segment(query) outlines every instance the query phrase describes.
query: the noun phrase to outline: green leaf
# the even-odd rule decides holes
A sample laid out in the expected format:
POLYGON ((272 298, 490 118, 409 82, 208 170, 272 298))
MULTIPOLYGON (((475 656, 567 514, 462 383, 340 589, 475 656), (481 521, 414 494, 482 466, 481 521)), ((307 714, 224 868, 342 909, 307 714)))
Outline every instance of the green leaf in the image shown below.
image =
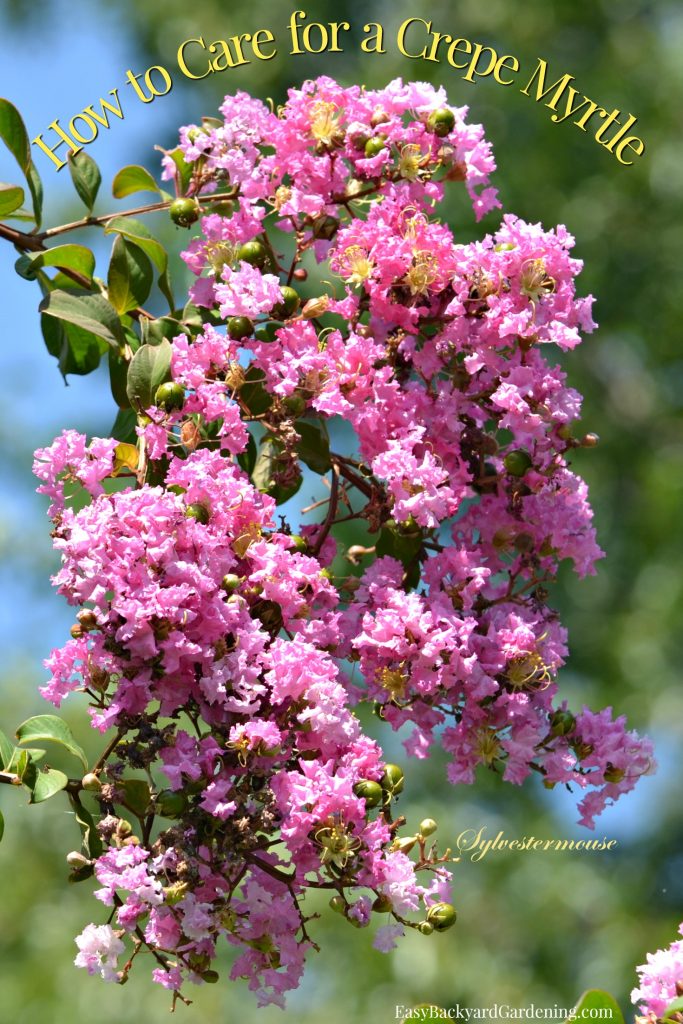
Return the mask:
POLYGON ((568 1018, 568 1022, 583 1017, 598 1017, 598 1014, 591 1014, 592 1009, 606 1011, 601 1015, 601 1019, 608 1020, 613 1024, 624 1024, 624 1019, 620 1008, 614 997, 602 990, 595 989, 584 992, 574 1009, 572 1018, 568 1018))
POLYGON ((284 450, 283 444, 271 436, 267 434, 262 440, 251 477, 254 485, 258 490, 275 498, 277 503, 281 504, 298 492, 302 482, 301 477, 295 480, 290 486, 284 487, 274 482, 274 477, 277 470, 278 461, 281 461, 284 450))
POLYGON ((248 369, 245 377, 245 381, 240 390, 240 400, 248 409, 252 416, 260 415, 269 409, 273 399, 263 386, 264 376, 263 371, 253 366, 248 369))
POLYGON ((134 444, 137 440, 137 436, 135 432, 135 428, 137 424, 137 414, 132 408, 120 409, 118 413, 111 431, 111 437, 120 442, 134 444))
POLYGON ((192 177, 194 165, 185 161, 181 148, 177 148, 168 154, 175 164, 177 172, 178 195, 185 196, 192 177))
POLYGON ((240 467, 250 476, 253 472, 257 456, 257 447, 253 435, 249 432, 247 448, 237 456, 237 461, 240 467))
POLYGON ((111 392, 116 403, 120 409, 129 409, 130 405, 126 389, 129 360, 123 357, 113 349, 109 348, 108 356, 111 392))
POLYGON ((6 217, 21 207, 24 201, 24 190, 19 186, 4 183, 0 183, 0 217, 6 217))
POLYGON ((32 203, 34 211, 34 216, 37 228, 41 227, 43 195, 43 189, 40 177, 33 163, 30 163, 26 171, 26 178, 32 197, 32 203))
POLYGON ((100 341, 96 336, 73 325, 45 316, 41 316, 41 328, 48 352, 58 359, 60 371, 66 380, 67 374, 86 375, 96 369, 100 362, 101 354, 100 341))
POLYGON ((145 320, 143 323, 143 328, 145 332, 144 336, 146 343, 154 346, 158 345, 165 339, 171 341, 176 337, 181 334, 187 333, 184 327, 175 318, 169 317, 160 317, 152 321, 145 320))
POLYGON ((105 233, 118 233, 142 249, 155 265, 161 274, 165 272, 168 262, 168 257, 166 251, 159 241, 154 238, 144 224, 130 217, 117 216, 106 222, 105 233))
POLYGON ((86 207, 88 214, 92 213, 101 182, 101 174, 96 162, 82 149, 79 153, 70 153, 68 157, 68 165, 76 192, 86 207))
POLYGON ((0 729, 0 769, 6 769, 12 759, 15 749, 13 744, 0 729))
POLYGON ((300 435, 302 440, 295 447, 301 460, 311 469, 315 472, 322 475, 330 469, 330 458, 329 439, 326 428, 322 422, 315 423, 302 420, 297 420, 295 428, 300 435))
POLYGON ((117 349, 125 343, 125 338, 120 321, 115 309, 103 296, 86 293, 70 293, 57 288, 47 296, 39 306, 39 311, 45 315, 69 323, 102 339, 109 345, 117 349))
POLYGON ((413 588, 419 582, 420 570, 418 555, 422 546, 423 537, 420 531, 402 533, 397 527, 389 527, 385 525, 382 529, 376 545, 376 553, 378 557, 385 556, 390 556, 401 562, 408 574, 406 582, 413 588))
POLYGON ((151 191, 157 193, 161 191, 155 180, 147 169, 138 165, 128 165, 117 172, 112 184, 112 193, 115 198, 123 198, 134 193, 144 191, 151 191))
POLYGON ((44 251, 23 255, 16 261, 15 268, 19 275, 28 280, 35 280, 38 270, 47 267, 53 267, 75 271, 91 281, 95 267, 95 258, 92 252, 86 247, 74 244, 65 244, 44 251))
POLYGON ((0 813, 0 841, 1 841, 4 835, 4 818, 1 812, 0 813))
POLYGON ((669 1004, 664 1011, 660 1019, 665 1020, 669 1019, 674 1014, 683 1012, 683 996, 679 996, 670 1003, 669 1004))
POLYGON ((172 347, 168 339, 163 339, 159 345, 146 344, 141 346, 135 354, 129 366, 127 384, 127 394, 133 408, 141 412, 153 405, 155 393, 160 384, 167 380, 170 375, 170 370, 172 347))
POLYGON ((150 787, 146 781, 139 779, 127 779, 122 782, 117 784, 117 788, 122 790, 124 794, 123 805, 139 818, 143 818, 147 813, 151 803, 151 798, 150 787))
POLYGON ((37 772, 31 790, 30 803, 34 804, 42 802, 50 798, 65 788, 68 783, 68 777, 62 772, 52 768, 48 768, 37 772))
POLYGON ((31 161, 29 142, 23 119, 14 105, 4 98, 0 98, 0 137, 15 158, 25 175, 31 161))
POLYGON ((167 301, 169 305, 169 310, 173 313, 175 306, 175 301, 172 289, 172 285, 168 265, 159 276, 157 283, 160 291, 167 301))
POLYGON ((91 815, 81 803, 70 793, 69 798, 77 822, 81 831, 83 849, 86 856, 93 858, 99 857, 101 855, 103 848, 102 842, 91 815))
POLYGON ((151 262, 143 250, 120 235, 117 235, 114 241, 108 273, 108 298, 119 314, 125 313, 142 305, 148 297, 152 286, 153 274, 151 262))
POLYGON ((19 726, 16 732, 17 739, 22 744, 36 740, 49 740, 57 743, 64 747, 81 761, 87 770, 88 765, 85 753, 80 745, 76 742, 68 725, 59 717, 52 715, 38 715, 27 720, 19 726))

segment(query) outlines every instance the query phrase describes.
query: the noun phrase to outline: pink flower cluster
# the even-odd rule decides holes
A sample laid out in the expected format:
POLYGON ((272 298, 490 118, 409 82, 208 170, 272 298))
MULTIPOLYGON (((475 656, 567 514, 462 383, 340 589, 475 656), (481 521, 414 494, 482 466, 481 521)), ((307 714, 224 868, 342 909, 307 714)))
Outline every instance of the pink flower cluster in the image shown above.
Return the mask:
MULTIPOLYGON (((407 754, 424 759, 437 742, 450 754, 449 780, 470 783, 481 766, 518 785, 534 771, 551 790, 558 782, 582 789, 581 820, 585 825, 653 767, 651 745, 606 711, 572 713, 558 695, 556 675, 567 654, 566 635, 547 599, 560 560, 570 559, 579 575, 593 574, 598 548, 584 481, 570 469, 571 455, 596 439, 573 436, 581 398, 549 360, 550 344, 571 350, 593 326, 590 298, 576 297, 572 236, 562 227, 549 231, 506 214, 499 229, 478 242, 462 244, 434 214, 448 182, 464 182, 478 219, 499 204, 488 180, 495 164, 482 130, 429 84, 393 82, 383 90, 345 89, 324 77, 293 91, 277 114, 243 92, 224 100, 223 119, 181 129, 180 149, 191 170, 189 195, 216 199, 183 257, 197 278, 190 295, 203 326, 172 342, 173 403, 162 398, 139 419, 137 487, 108 493, 102 481, 114 471, 116 443, 66 433, 36 457, 41 490, 51 496, 55 543, 63 559, 54 585, 80 611, 70 641, 47 660, 52 676, 42 693, 57 705, 71 690, 86 689, 97 729, 116 728, 118 739, 100 772, 103 852, 94 862, 101 900, 114 908, 119 931, 86 928, 76 962, 112 980, 123 935, 163 958, 154 979, 177 993, 183 981, 215 980, 210 966, 220 938, 241 949, 231 976, 247 978, 263 1004, 297 985, 311 940, 300 900, 308 887, 330 889, 332 906, 357 927, 367 926, 373 911, 393 915, 374 942, 386 951, 405 927, 442 931, 449 922, 447 856, 425 846, 426 835, 403 836, 390 811, 404 777, 362 730, 352 707, 367 700, 394 730, 408 725, 407 754), (275 524, 276 504, 297 493, 304 463, 330 478, 323 520, 297 532, 275 524), (130 807, 128 769, 144 769, 153 781, 137 835, 119 810, 130 807), (63 481, 80 482, 94 500, 76 513, 63 498, 63 481), (359 543, 338 551, 335 526, 355 520, 359 543), (354 439, 344 454, 329 449, 341 421, 354 439), (173 823, 153 834, 155 815, 173 823)), ((177 162, 167 156, 164 176, 177 179, 177 162)))
MULTIPOLYGON (((666 949, 647 954, 647 963, 637 967, 640 985, 631 994, 632 1003, 639 1005, 642 1015, 638 1020, 652 1024, 659 1019, 663 1018, 669 1004, 683 995, 683 940, 676 940, 666 949)), ((679 929, 679 933, 683 934, 683 924, 679 929)))

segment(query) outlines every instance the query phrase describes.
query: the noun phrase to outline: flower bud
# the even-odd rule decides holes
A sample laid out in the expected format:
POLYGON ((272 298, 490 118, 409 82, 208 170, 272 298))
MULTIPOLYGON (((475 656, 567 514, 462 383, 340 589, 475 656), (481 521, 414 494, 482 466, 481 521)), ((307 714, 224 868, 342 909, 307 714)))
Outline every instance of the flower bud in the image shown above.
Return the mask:
POLYGON ((73 851, 66 855, 66 861, 69 866, 77 869, 86 867, 90 865, 91 861, 78 851, 73 851))
POLYGON ((411 836, 407 837, 402 837, 394 840, 391 845, 391 850, 401 852, 407 854, 413 849, 417 841, 417 836, 411 836))
POLYGON ((431 112, 428 118, 427 124, 429 129, 440 138, 444 137, 452 131, 455 125, 455 117, 451 109, 445 108, 439 108, 431 112))
POLYGON ((89 609, 82 609, 77 615, 78 622, 84 631, 89 631, 97 628, 98 624, 97 618, 94 612, 89 609))
POLYGON ((398 765, 392 764, 386 764, 380 782, 382 788, 392 794, 396 795, 402 792, 404 784, 404 775, 403 771, 398 765))
POLYGON ((533 463, 528 453, 522 449, 517 449, 509 452, 504 459, 504 465, 506 470, 510 475, 518 477, 523 477, 533 463))
POLYGON ((444 931, 450 928, 455 922, 457 918, 457 914, 454 907, 450 903, 441 902, 430 907, 427 914, 427 922, 431 924, 436 931, 444 931))
POLYGON ((385 136, 380 135, 368 139, 364 148, 364 154, 366 158, 371 158, 376 156, 384 150, 386 140, 385 136))
POLYGON ((192 503, 186 507, 185 515, 189 518, 194 519, 205 526, 209 521, 210 515, 208 508, 203 503, 192 503))
POLYGON ((306 302, 303 308, 302 313, 303 318, 307 320, 313 319, 322 315, 328 310, 330 300, 329 295, 325 294, 316 298, 311 299, 306 302))
POLYGON ((91 792, 98 792, 102 789, 102 785, 97 775, 91 772, 84 775, 81 781, 81 785, 84 790, 91 792))
POLYGON ((189 890, 189 884, 186 882, 176 882, 162 889, 164 900, 166 904, 172 906, 181 901, 189 890))
POLYGON ((621 782, 625 776, 625 770, 615 766, 610 762, 608 762, 605 768, 604 774, 604 778, 606 782, 615 784, 621 782))
POLYGON ((235 574, 231 573, 225 575, 222 580, 221 587, 227 593, 234 593, 239 587, 241 582, 241 578, 235 574))
POLYGON ((169 213, 172 220, 176 225, 183 227, 188 227, 197 221, 200 215, 201 208, 196 199, 185 197, 181 197, 176 199, 170 204, 169 213))
POLYGON ((438 826, 435 820, 430 818, 425 818, 420 824, 419 831, 422 836, 428 836, 436 832, 438 826))
POLYGON ((158 794, 155 801, 155 807, 158 812, 165 817, 172 819, 179 818, 187 808, 188 802, 186 795, 182 792, 165 789, 158 794))
POLYGON ((382 802, 383 796, 383 790, 379 783, 366 779, 360 779, 353 788, 354 794, 365 801, 366 809, 374 808, 382 802))
POLYGON ((390 899, 384 894, 380 894, 375 900, 372 905, 372 910, 377 913, 390 913, 393 907, 390 899))
POLYGON ((183 387, 180 383, 170 381, 160 384, 156 391, 154 400, 156 406, 168 412, 175 411, 181 409, 185 400, 185 391, 183 387))
POLYGON ((293 275, 293 279, 300 281, 306 281, 308 277, 308 272, 305 268, 301 267, 294 270, 293 275))
POLYGON ((599 436, 594 433, 588 433, 581 438, 580 443, 581 447, 590 448, 596 447, 599 443, 599 436))
POLYGON ((214 984, 219 981, 219 974, 214 970, 208 970, 201 972, 201 978, 205 983, 214 984))
POLYGON ((247 242, 240 246, 237 252, 237 260, 241 262, 246 262, 255 267, 263 267, 267 260, 267 252, 265 246, 256 240, 247 242))
POLYGON ((346 913, 346 908, 347 904, 341 895, 335 895, 329 900, 329 905, 334 912, 344 914, 346 913))
POLYGON ((120 819, 116 827, 116 834, 119 838, 123 838, 127 837, 131 835, 133 831, 130 822, 124 819, 120 819))
POLYGON ((286 319, 292 316, 300 306, 300 298, 295 289, 290 286, 285 285, 281 286, 282 302, 275 305, 272 310, 273 316, 277 319, 286 319))
POLYGON ((428 921, 426 920, 419 923, 417 927, 419 932, 424 935, 428 935, 432 934, 434 930, 434 926, 428 921))

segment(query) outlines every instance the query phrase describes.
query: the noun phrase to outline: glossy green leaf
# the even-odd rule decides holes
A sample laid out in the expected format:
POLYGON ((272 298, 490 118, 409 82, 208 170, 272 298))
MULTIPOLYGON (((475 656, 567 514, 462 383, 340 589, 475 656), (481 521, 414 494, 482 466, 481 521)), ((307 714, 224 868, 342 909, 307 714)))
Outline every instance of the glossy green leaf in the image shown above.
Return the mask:
POLYGON ((14 751, 14 745, 0 729, 0 769, 3 769, 7 767, 11 761, 14 751))
POLYGON ((300 434, 301 439, 296 448, 299 457, 307 466, 315 472, 322 475, 330 469, 330 458, 329 439, 325 426, 320 422, 316 423, 298 419, 295 426, 296 431, 300 434))
POLYGON ((71 152, 68 157, 68 164, 74 186, 79 197, 84 204, 89 214, 92 213, 101 182, 101 174, 95 161, 83 149, 81 151, 75 154, 71 152))
POLYGON ((150 191, 158 193, 161 191, 155 180, 147 169, 138 165, 128 165, 117 172, 112 184, 112 193, 115 198, 123 198, 131 194, 143 191, 150 191))
POLYGON ((23 119, 14 105, 4 98, 0 98, 0 137, 15 158, 21 169, 25 174, 31 162, 29 142, 23 119))
POLYGON ((41 328, 48 351, 58 359, 60 371, 65 379, 69 374, 86 375, 96 369, 100 362, 102 353, 100 340, 94 335, 75 326, 47 316, 41 316, 41 328))
POLYGON ((26 171, 26 178, 31 194, 35 221, 38 228, 41 226, 42 216, 43 192, 43 188, 40 176, 34 164, 30 163, 26 171))
POLYGON ((92 252, 87 247, 75 244, 65 244, 44 251, 23 255, 16 261, 15 268, 18 274, 29 281, 36 278, 38 270, 48 267, 52 267, 71 270, 76 272, 91 281, 95 267, 95 258, 92 252))
POLYGON ((118 234, 114 241, 108 273, 108 298, 119 314, 125 313, 142 305, 148 298, 153 283, 153 272, 150 260, 143 250, 118 234))
POLYGON ((138 779, 128 779, 116 785, 118 789, 122 790, 124 795, 123 802, 124 806, 139 818, 145 817, 150 807, 151 799, 150 787, 146 781, 138 779))
POLYGON ((105 228, 105 233, 118 233, 142 249, 151 260, 162 275, 166 269, 168 260, 166 251, 159 241, 153 237, 144 224, 130 217, 117 216, 108 221, 105 228))
POLYGON ((165 339, 171 341, 180 334, 186 333, 185 329, 175 318, 169 317, 160 317, 151 321, 145 320, 143 324, 144 333, 144 338, 147 343, 151 345, 158 345, 165 339))
POLYGON ((0 813, 0 841, 1 841, 4 835, 4 818, 1 812, 0 813))
POLYGON ((100 856, 103 849, 103 845, 92 816, 80 802, 79 800, 69 793, 69 799, 77 822, 81 831, 82 842, 83 850, 86 856, 93 858, 100 856))
POLYGON ((608 993, 601 990, 596 989, 586 991, 580 998, 574 1009, 572 1018, 568 1018, 568 1021, 592 1017, 596 1019, 599 1015, 590 1011, 599 1010, 604 1012, 600 1019, 610 1020, 610 1024, 624 1024, 623 1014, 616 1000, 608 993))
POLYGON ((132 408, 122 409, 121 408, 118 413, 110 433, 111 437, 122 443, 135 443, 137 439, 135 428, 137 424, 137 414, 132 408))
POLYGON ((50 768, 37 771, 31 790, 31 796, 29 802, 33 804, 42 802, 50 798, 65 788, 68 783, 68 777, 62 772, 55 769, 50 768))
POLYGON ((84 769, 88 767, 86 755, 82 748, 74 738, 68 725, 59 717, 52 715, 40 715, 28 719, 18 727, 16 734, 18 741, 23 744, 37 740, 43 741, 48 740, 58 743, 83 762, 84 769))
POLYGON ((19 186, 4 183, 0 183, 0 217, 7 217, 22 206, 25 197, 24 190, 19 186))
POLYGON ((382 529, 376 545, 376 553, 378 557, 385 556, 390 556, 401 562, 408 575, 406 581, 410 587, 416 586, 419 581, 420 575, 419 553, 422 546, 423 538, 420 531, 410 532, 402 532, 396 527, 390 527, 385 525, 382 529))
POLYGON ((130 409, 130 404, 127 393, 127 377, 129 360, 110 347, 108 354, 108 359, 111 391, 114 399, 117 405, 121 409, 130 409))
POLYGON ((240 400, 247 408, 252 416, 260 415, 270 408, 272 397, 266 390, 263 384, 265 374, 259 368, 252 366, 246 372, 245 381, 240 390, 240 400))
POLYGON ((237 457, 237 461, 240 467, 250 476, 253 471, 257 456, 257 447, 253 436, 250 431, 247 447, 244 452, 240 453, 237 457))
POLYGON ((176 166, 178 191, 179 195, 184 196, 186 193, 192 177, 194 165, 185 161, 180 147, 168 153, 176 166))
POLYGON ((129 400, 133 408, 141 412, 153 405, 155 393, 160 384, 167 380, 170 375, 170 369, 172 349, 169 341, 165 339, 158 345, 145 344, 141 346, 135 354, 129 366, 127 384, 127 392, 129 400))
POLYGON ((278 504, 282 504, 299 491, 302 481, 300 477, 285 487, 275 482, 274 478, 284 451, 283 445, 273 437, 266 435, 262 440, 251 477, 254 485, 258 490, 273 497, 278 504))
POLYGON ((39 306, 40 312, 47 316, 69 323, 102 339, 117 350, 125 341, 122 327, 115 309, 103 296, 84 293, 79 294, 69 293, 59 288, 48 295, 39 306))

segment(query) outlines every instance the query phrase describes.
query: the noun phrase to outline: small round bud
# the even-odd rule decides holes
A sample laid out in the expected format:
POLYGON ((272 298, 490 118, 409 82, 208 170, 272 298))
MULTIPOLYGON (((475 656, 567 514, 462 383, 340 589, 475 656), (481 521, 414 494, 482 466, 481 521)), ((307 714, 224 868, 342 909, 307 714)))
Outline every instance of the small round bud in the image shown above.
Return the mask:
POLYGON ((386 764, 380 782, 382 788, 393 794, 397 794, 402 792, 404 784, 404 772, 398 765, 392 764, 386 764))
POLYGON ((90 792, 98 792, 102 789, 102 785, 97 775, 91 772, 89 772, 83 776, 81 783, 83 789, 90 792))
POLYGON ((330 300, 329 295, 324 295, 308 300, 303 307, 302 314, 303 318, 309 320, 323 315, 328 309, 330 300))
POLYGON ((155 802, 155 809, 163 816, 172 819, 179 818, 187 808, 188 802, 186 795, 183 792, 167 789, 161 791, 157 796, 155 802))
POLYGON ((346 903, 344 899, 339 895, 335 895, 329 900, 329 905, 334 912, 344 914, 346 913, 346 903))
POLYGON ((257 241, 249 241, 240 246, 237 253, 237 258, 240 262, 244 261, 256 267, 263 267, 267 260, 267 251, 263 244, 257 241))
POLYGON ((306 281, 308 277, 308 271, 304 268, 296 268, 293 273, 293 278, 298 281, 306 281))
POLYGON ((120 838, 129 837, 132 833, 132 826, 129 821, 124 819, 120 819, 116 827, 116 835, 120 838))
POLYGON ((558 709, 551 715, 550 720, 551 733, 555 736, 566 736, 575 730, 576 722, 575 716, 570 711, 563 709, 558 709))
POLYGON ((174 200, 169 207, 169 211, 172 221, 177 225, 183 227, 188 227, 197 221, 200 215, 201 209, 197 200, 187 197, 181 197, 174 200))
POLYGON ((156 406, 169 412, 181 409, 185 400, 185 391, 182 385, 177 382, 165 382, 156 389, 154 401, 156 406))
POLYGON ((82 609, 77 615, 78 622, 84 631, 96 629, 98 625, 97 617, 93 611, 89 609, 82 609))
POLYGON ((435 820, 430 818, 425 818, 420 824, 419 831, 422 836, 428 836, 436 832, 438 826, 435 820))
POLYGON ((194 519, 205 526, 209 521, 210 515, 208 508, 203 503, 192 503, 186 507, 185 515, 189 518, 194 519))
POLYGON ((66 863, 72 868, 78 869, 86 867, 92 862, 81 853, 77 851, 73 851, 66 855, 66 863))
POLYGON ((230 318, 227 323, 227 330, 229 337, 233 340, 240 340, 251 335, 253 331, 253 324, 251 320, 245 316, 236 316, 230 318))
POLYGON ((235 574, 230 573, 224 576, 221 583, 222 589, 228 593, 234 593, 239 587, 241 582, 241 578, 235 574))
POLYGON ((308 549, 308 543, 304 537, 298 534, 292 534, 289 539, 291 543, 297 551, 302 552, 306 552, 308 549))
POLYGON ((434 925, 427 920, 418 923, 417 929, 420 933, 424 935, 429 935, 433 933, 434 929, 434 925))
POLYGON ((440 138, 444 137, 452 131, 455 125, 455 116, 451 110, 444 107, 432 111, 428 118, 427 124, 429 129, 440 138))
POLYGON ((599 443, 599 436, 594 433, 588 433, 581 438, 580 443, 581 447, 587 448, 591 448, 596 447, 599 443))
POLYGON ((608 762, 604 772, 604 778, 606 782, 615 784, 621 782, 625 776, 625 770, 617 767, 608 762))
POLYGON ((201 978, 205 983, 214 984, 219 981, 219 974, 214 970, 208 970, 201 972, 201 978))
POLYGON ((228 199, 224 199, 211 204, 210 212, 221 216, 227 218, 231 217, 235 209, 235 205, 233 201, 228 199))
POLYGON ((364 154, 366 158, 371 158, 376 156, 385 149, 385 137, 380 135, 368 139, 364 147, 364 154))
POLYGON ((379 805, 383 799, 383 791, 381 786, 377 782, 366 779, 362 779, 353 786, 354 794, 358 797, 363 799, 367 809, 373 808, 379 805))
POLYGON ((394 908, 391 901, 385 894, 380 894, 376 899, 372 905, 372 910, 377 913, 389 913, 394 908))
POLYGON ((307 405, 305 398, 300 394, 295 392, 283 400, 283 406, 287 413, 295 417, 301 416, 306 411, 307 405))
POLYGON ((70 634, 73 639, 81 639, 85 632, 80 624, 81 623, 76 623, 70 627, 70 634))
POLYGON ((390 120, 389 114, 383 108, 379 107, 374 110, 370 120, 370 125, 374 128, 390 120))
POLYGON ((431 924, 436 931, 444 931, 450 928, 455 922, 457 918, 457 914, 455 908, 449 903, 442 902, 435 904, 429 908, 427 915, 427 922, 431 924))
POLYGON ((532 464, 529 454, 523 449, 516 449, 509 452, 504 459, 504 465, 507 472, 512 476, 521 477, 528 471, 532 464))
POLYGON ((279 319, 286 319, 292 316, 300 306, 300 298, 295 289, 287 285, 281 286, 282 302, 277 304, 273 309, 273 315, 279 319))

